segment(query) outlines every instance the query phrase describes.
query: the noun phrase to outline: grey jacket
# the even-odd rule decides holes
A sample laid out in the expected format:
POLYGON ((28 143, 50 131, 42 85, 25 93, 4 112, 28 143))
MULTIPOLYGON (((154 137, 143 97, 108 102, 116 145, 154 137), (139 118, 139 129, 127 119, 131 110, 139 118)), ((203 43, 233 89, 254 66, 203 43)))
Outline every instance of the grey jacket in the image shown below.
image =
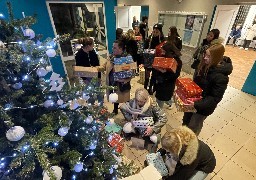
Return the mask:
MULTIPOLYGON (((143 117, 153 117, 154 121, 153 129, 154 133, 158 134, 159 133, 161 132, 161 128, 166 124, 167 120, 168 120, 166 115, 164 111, 160 108, 156 102, 152 102, 148 109, 141 114, 138 115, 138 118, 143 117)), ((127 121, 131 121, 133 119, 132 114, 123 108, 121 104, 120 110, 124 116, 127 121)), ((132 106, 135 100, 136 99, 132 99, 129 101, 129 105, 132 106)))

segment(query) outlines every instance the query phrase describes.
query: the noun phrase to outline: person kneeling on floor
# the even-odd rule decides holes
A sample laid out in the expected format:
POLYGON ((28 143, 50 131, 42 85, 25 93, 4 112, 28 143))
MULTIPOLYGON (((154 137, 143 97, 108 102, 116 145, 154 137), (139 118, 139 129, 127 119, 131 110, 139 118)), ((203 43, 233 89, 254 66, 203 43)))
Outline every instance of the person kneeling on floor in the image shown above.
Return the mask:
POLYGON ((136 90, 135 94, 135 98, 131 99, 129 102, 123 103, 120 107, 120 109, 126 121, 129 121, 124 125, 123 130, 125 134, 125 135, 134 133, 132 134, 138 135, 144 139, 145 141, 145 148, 147 148, 146 146, 151 143, 157 144, 160 140, 160 136, 161 128, 165 125, 167 121, 167 117, 165 113, 160 108, 157 103, 153 101, 149 94, 147 90, 143 88, 140 88, 136 90))
POLYGON ((190 129, 185 126, 180 126, 180 127, 173 129, 170 131, 165 133, 161 140, 162 148, 158 150, 164 158, 164 155, 168 155, 177 161, 175 169, 171 176, 163 179, 171 180, 173 179, 175 180, 179 179, 180 180, 202 180, 206 178, 209 173, 212 173, 216 165, 216 160, 214 154, 208 145, 203 142, 197 138, 196 134, 190 129))

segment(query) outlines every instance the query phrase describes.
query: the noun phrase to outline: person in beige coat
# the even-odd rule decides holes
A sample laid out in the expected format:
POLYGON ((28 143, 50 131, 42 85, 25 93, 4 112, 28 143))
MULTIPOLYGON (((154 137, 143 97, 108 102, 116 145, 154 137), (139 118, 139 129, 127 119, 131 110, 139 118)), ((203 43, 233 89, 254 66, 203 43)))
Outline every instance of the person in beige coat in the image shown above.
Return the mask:
MULTIPOLYGON (((123 103, 126 102, 130 100, 130 88, 126 88, 125 90, 121 91, 120 88, 122 86, 130 87, 130 84, 131 78, 121 79, 123 80, 114 81, 114 75, 113 77, 114 69, 114 63, 113 65, 114 58, 120 57, 124 56, 125 46, 123 42, 119 40, 115 40, 117 41, 114 41, 112 51, 113 51, 112 55, 108 58, 106 63, 103 66, 103 68, 100 68, 100 71, 106 71, 106 85, 109 86, 117 86, 117 89, 114 91, 118 94, 118 98, 117 102, 114 103, 114 108, 113 113, 118 114, 118 109, 119 103, 123 103)), ((109 95, 112 91, 107 89, 106 93, 107 97, 108 101, 109 99, 109 95)))

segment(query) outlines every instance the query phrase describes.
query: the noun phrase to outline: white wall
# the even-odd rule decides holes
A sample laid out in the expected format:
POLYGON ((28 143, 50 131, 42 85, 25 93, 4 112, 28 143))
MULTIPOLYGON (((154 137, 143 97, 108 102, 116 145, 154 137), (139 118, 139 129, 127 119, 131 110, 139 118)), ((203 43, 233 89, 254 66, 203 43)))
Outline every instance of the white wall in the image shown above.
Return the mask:
MULTIPOLYGON (((136 16, 136 19, 140 22, 141 7, 141 6, 132 6, 131 9, 131 14, 133 19, 133 16, 136 16)), ((130 20, 133 21, 133 20, 134 19, 130 20)))
MULTIPOLYGON (((155 22, 158 22, 158 11, 181 11, 200 12, 204 12, 208 15, 207 18, 202 35, 203 39, 206 36, 210 23, 215 5, 233 5, 241 2, 241 0, 184 0, 180 3, 176 0, 117 0, 117 4, 122 4, 136 6, 148 5, 149 7, 149 27, 153 28, 152 27, 155 22)), ((248 2, 253 2, 256 4, 255 0, 245 0, 248 2)))

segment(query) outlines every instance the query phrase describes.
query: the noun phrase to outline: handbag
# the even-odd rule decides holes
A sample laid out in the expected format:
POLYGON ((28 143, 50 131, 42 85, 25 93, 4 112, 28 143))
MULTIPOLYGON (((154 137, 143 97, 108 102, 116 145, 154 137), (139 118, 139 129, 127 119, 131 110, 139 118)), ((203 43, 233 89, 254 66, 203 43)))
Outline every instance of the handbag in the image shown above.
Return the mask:
POLYGON ((120 92, 130 91, 129 90, 131 89, 131 85, 130 82, 126 83, 122 83, 121 81, 118 85, 120 92))

